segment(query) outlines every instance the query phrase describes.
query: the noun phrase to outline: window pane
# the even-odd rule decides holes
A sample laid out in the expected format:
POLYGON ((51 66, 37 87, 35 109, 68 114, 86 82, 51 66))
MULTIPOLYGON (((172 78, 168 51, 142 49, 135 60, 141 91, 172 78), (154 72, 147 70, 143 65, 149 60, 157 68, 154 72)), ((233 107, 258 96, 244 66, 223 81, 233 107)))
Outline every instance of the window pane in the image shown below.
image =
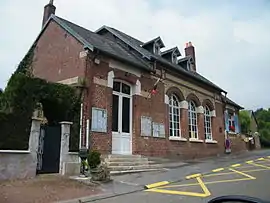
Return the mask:
POLYGON ((130 98, 123 97, 123 101, 122 116, 122 132, 129 133, 130 131, 130 98))
POLYGON ((117 95, 113 95, 112 111, 112 131, 117 132, 118 132, 118 115, 119 105, 118 107, 119 101, 119 97, 117 95))
POLYGON ((122 83, 122 93, 127 94, 131 95, 130 94, 130 86, 126 85, 127 84, 122 83))
POLYGON ((119 92, 120 92, 120 87, 121 83, 120 82, 116 82, 116 80, 113 84, 113 90, 119 92))

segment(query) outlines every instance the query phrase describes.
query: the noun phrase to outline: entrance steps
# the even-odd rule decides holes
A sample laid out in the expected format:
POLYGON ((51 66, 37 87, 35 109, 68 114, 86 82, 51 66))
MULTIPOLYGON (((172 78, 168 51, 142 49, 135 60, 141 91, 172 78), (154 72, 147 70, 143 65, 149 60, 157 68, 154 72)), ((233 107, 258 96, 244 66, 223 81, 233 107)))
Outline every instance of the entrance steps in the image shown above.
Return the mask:
POLYGON ((147 157, 143 157, 140 155, 108 155, 103 157, 105 162, 106 162, 111 172, 111 174, 120 174, 136 172, 150 171, 159 170, 163 168, 163 164, 158 164, 154 161, 150 161, 147 157))

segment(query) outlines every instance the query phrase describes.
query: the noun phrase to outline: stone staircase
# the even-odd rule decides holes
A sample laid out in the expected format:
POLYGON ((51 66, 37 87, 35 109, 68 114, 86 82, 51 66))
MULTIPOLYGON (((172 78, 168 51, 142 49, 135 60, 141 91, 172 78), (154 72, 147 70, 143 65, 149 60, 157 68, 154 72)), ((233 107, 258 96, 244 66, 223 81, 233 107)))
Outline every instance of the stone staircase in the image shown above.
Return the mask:
POLYGON ((140 155, 108 155, 103 157, 104 160, 107 164, 111 172, 111 174, 119 174, 137 172, 160 170, 163 166, 163 164, 158 164, 154 161, 150 161, 147 157, 144 157, 140 155))

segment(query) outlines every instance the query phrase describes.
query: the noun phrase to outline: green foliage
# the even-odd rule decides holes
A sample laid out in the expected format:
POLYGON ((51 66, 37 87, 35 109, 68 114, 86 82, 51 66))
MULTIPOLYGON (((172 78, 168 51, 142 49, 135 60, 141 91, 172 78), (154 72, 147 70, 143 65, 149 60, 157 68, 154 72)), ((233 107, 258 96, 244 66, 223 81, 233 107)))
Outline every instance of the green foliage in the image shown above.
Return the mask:
POLYGON ((88 158, 87 157, 88 164, 91 170, 92 169, 96 169, 101 162, 101 154, 97 151, 94 150, 90 152, 88 158))
POLYGON ((258 124, 258 128, 261 138, 262 139, 269 142, 270 140, 270 109, 261 109, 263 108, 259 109, 255 112, 255 114, 258 124))
POLYGON ((249 112, 247 111, 240 111, 239 114, 240 118, 241 128, 242 133, 249 133, 250 131, 251 119, 249 115, 249 112))
POLYGON ((0 93, 0 149, 7 149, 20 150, 27 149, 30 132, 32 116, 38 102, 41 103, 43 108, 44 114, 48 121, 48 125, 57 125, 62 121, 72 121, 77 128, 71 130, 71 140, 70 144, 73 151, 78 151, 78 135, 79 131, 78 128, 80 108, 80 95, 78 95, 76 88, 61 84, 51 83, 39 78, 35 78, 31 76, 32 71, 31 68, 33 53, 33 47, 20 64, 15 72, 11 77, 4 92, 0 93))

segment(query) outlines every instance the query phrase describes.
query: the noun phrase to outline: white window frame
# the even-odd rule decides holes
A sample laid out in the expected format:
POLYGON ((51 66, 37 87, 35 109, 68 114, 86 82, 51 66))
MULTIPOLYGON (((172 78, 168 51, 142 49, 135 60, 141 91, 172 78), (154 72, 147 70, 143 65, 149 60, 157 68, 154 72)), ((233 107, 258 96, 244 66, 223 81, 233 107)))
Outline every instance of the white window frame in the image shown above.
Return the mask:
POLYGON ((236 128, 234 119, 235 113, 232 113, 228 112, 228 116, 229 128, 229 132, 234 133, 235 133, 235 131, 231 131, 230 129, 230 125, 231 127, 233 123, 234 128, 236 128))
POLYGON ((180 138, 181 136, 180 112, 180 104, 179 100, 175 94, 172 94, 169 98, 169 136, 175 138, 175 137, 180 138), (178 122, 176 119, 175 121, 175 116, 178 117, 178 122))
POLYGON ((213 140, 212 133, 212 118, 210 108, 206 105, 204 108, 204 124, 205 136, 205 140, 211 140, 211 141, 213 140))
POLYGON ((177 54, 173 53, 172 56, 172 63, 177 64, 178 60, 177 58, 177 54))
POLYGON ((194 139, 198 140, 199 139, 198 136, 198 124, 197 120, 198 122, 197 116, 196 105, 193 101, 189 101, 188 104, 188 112, 189 128, 189 139, 194 139), (195 130, 192 129, 194 128, 195 130))

